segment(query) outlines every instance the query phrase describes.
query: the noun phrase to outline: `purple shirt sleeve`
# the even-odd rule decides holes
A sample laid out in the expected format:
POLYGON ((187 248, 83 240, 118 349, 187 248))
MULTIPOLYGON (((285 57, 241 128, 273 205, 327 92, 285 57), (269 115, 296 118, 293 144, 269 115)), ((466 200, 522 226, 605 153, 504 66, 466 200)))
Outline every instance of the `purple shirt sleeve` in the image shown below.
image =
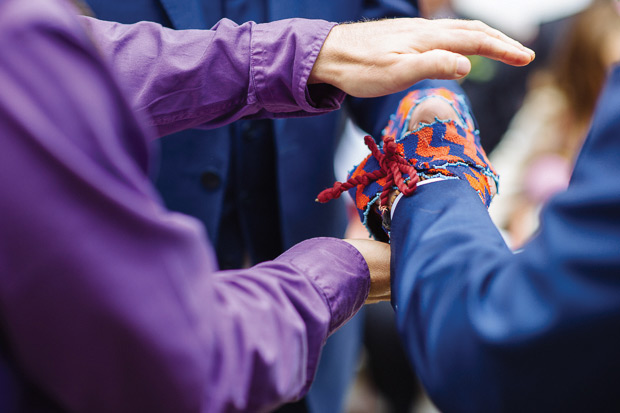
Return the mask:
MULTIPOLYGON (((261 411, 298 397, 308 390, 324 340, 359 309, 369 292, 369 272, 363 257, 348 243, 333 239, 313 239, 298 245, 275 260, 245 270, 219 271, 201 225, 195 219, 165 210, 148 180, 148 135, 115 80, 77 21, 61 3, 49 0, 0 0, 0 135, 2 140, 0 186, 0 308, 2 334, 21 371, 38 387, 69 411, 177 411, 261 411)), ((235 102, 235 98, 208 91, 217 90, 221 72, 206 70, 200 84, 196 73, 185 76, 196 63, 188 54, 174 70, 176 88, 197 95, 196 106, 206 105, 211 114, 197 116, 201 122, 220 122, 245 113, 248 105, 256 115, 277 104, 295 111, 295 97, 303 92, 277 82, 269 86, 270 95, 256 87, 245 97, 255 96, 257 101, 218 105, 216 101, 235 102)), ((165 121, 174 118, 176 103, 190 114, 191 102, 158 84, 161 74, 151 67, 130 93, 134 105, 145 107, 161 125, 182 125, 187 120, 165 121), (162 92, 162 102, 155 98, 158 90, 162 92)), ((290 55, 303 52, 294 48, 278 51, 276 61, 297 62, 290 55)), ((144 43, 153 35, 152 26, 131 28, 144 43)), ((250 55, 250 50, 241 48, 234 56, 250 55)), ((270 85, 272 75, 267 72, 261 82, 270 85)), ((223 47, 235 39, 217 40, 223 47)), ((284 62, 275 76, 284 75, 284 62)))
POLYGON ((151 22, 141 22, 131 26, 84 17, 82 21, 104 57, 108 60, 130 98, 135 109, 146 114, 161 136, 182 129, 194 127, 217 127, 243 117, 297 117, 323 113, 339 108, 345 96, 344 92, 329 85, 307 85, 309 75, 323 43, 334 23, 318 20, 291 19, 262 24, 248 22, 240 26, 225 18, 210 30, 172 30, 151 22))

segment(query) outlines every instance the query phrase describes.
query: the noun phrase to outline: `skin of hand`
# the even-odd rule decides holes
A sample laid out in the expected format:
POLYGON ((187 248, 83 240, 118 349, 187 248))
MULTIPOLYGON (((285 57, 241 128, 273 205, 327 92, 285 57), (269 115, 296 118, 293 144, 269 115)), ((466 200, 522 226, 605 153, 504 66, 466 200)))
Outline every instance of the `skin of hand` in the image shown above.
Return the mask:
POLYGON ((458 79, 469 73, 472 65, 464 55, 480 55, 516 66, 528 65, 535 57, 534 52, 500 32, 479 21, 471 21, 451 19, 428 20, 420 18, 399 18, 337 25, 331 31, 325 41, 309 77, 309 83, 328 83, 355 97, 375 97, 401 91, 424 79, 458 79))
POLYGON ((370 289, 366 304, 376 303, 382 301, 389 301, 391 296, 390 275, 390 258, 391 250, 389 244, 377 241, 366 239, 346 239, 345 241, 355 247, 362 255, 366 261, 370 272, 370 278, 371 282, 370 289))
POLYGON ((459 116, 453 107, 444 100, 434 97, 430 97, 417 105, 413 111, 409 122, 408 129, 410 131, 416 130, 426 124, 431 124, 437 119, 445 121, 459 119, 459 116))

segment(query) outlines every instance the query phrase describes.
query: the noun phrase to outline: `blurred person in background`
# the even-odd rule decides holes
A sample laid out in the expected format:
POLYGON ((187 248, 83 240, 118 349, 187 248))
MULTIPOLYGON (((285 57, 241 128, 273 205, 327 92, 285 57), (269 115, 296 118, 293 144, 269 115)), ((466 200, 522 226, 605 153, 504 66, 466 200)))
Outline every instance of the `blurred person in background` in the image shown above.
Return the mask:
POLYGON ((515 117, 503 140, 491 155, 491 159, 502 178, 500 193, 489 210, 498 226, 506 231, 512 248, 518 248, 539 228, 538 215, 542 206, 557 192, 567 187, 576 156, 586 135, 599 94, 609 70, 615 62, 620 61, 620 16, 615 13, 614 2, 607 0, 596 0, 592 5, 572 18, 565 36, 556 40, 555 52, 546 67, 533 74, 524 104, 515 117))
POLYGON ((495 64, 493 60, 471 55, 472 67, 471 74, 460 83, 469 98, 480 128, 483 147, 490 154, 499 143, 506 132, 511 120, 522 105, 527 89, 528 79, 533 71, 544 66, 555 53, 556 39, 564 39, 571 16, 587 7, 590 0, 527 0, 516 2, 509 0, 448 0, 448 7, 439 10, 440 16, 447 16, 474 19, 478 19, 501 28, 536 51, 537 57, 533 63, 522 70, 495 64))

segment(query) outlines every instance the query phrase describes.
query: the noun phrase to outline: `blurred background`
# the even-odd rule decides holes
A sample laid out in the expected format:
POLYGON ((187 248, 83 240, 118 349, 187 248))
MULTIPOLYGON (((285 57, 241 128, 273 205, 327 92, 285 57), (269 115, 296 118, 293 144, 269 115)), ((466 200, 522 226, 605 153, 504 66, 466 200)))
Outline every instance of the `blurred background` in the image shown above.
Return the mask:
MULTIPOLYGON (((454 17, 480 20, 502 31, 536 51, 536 61, 524 68, 515 68, 481 57, 471 57, 472 71, 461 84, 469 98, 479 127, 482 143, 500 177, 499 192, 490 207, 490 214, 511 248, 518 249, 538 230, 540 210, 553 195, 567 187, 575 159, 586 136, 597 99, 610 67, 620 60, 620 3, 616 0, 523 0, 518 2, 507 0, 419 0, 420 8, 426 18, 454 17)), ((349 393, 347 413, 424 413, 437 412, 410 368, 395 332, 393 311, 388 303, 367 306, 365 329, 365 345, 356 380, 349 393)), ((368 153, 360 137, 366 134, 347 121, 335 162, 338 180, 344 180, 350 167, 368 153)), ((349 237, 367 237, 352 206, 349 237)))

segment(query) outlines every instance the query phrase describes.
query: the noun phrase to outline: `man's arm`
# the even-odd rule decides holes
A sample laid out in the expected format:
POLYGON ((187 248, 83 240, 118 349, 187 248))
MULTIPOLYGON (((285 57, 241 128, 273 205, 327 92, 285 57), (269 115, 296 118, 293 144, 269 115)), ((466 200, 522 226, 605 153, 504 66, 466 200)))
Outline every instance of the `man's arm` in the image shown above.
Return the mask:
POLYGON ((297 117, 323 113, 339 108, 345 93, 327 85, 307 86, 308 77, 324 40, 335 23, 293 19, 264 24, 246 23, 240 26, 224 18, 210 30, 173 30, 151 22, 142 22, 131 25, 109 22, 83 17, 82 22, 104 57, 108 60, 136 110, 143 113, 157 129, 160 136, 191 127, 217 127, 243 117, 297 117))
POLYGON ((292 249, 275 260, 247 270, 219 272, 202 227, 191 218, 164 210, 147 178, 147 138, 125 98, 77 24, 57 2, 5 0, 0 3, 0 134, 3 138, 0 213, 0 310, 4 343, 23 378, 68 411, 261 411, 301 396, 310 384, 324 340, 360 307, 369 293, 369 269, 363 256, 350 243, 334 239, 311 240, 292 249))
POLYGON ((548 411, 607 411, 620 405, 616 384, 620 379, 620 363, 617 353, 620 337, 617 326, 620 315, 620 184, 616 178, 620 157, 620 70, 616 69, 601 101, 592 131, 579 158, 568 190, 555 197, 543 212, 541 232, 519 253, 512 255, 493 225, 483 204, 466 182, 455 180, 436 182, 421 186, 410 198, 402 198, 394 211, 391 234, 393 279, 392 294, 398 325, 408 352, 423 383, 440 409, 453 412, 548 411))
POLYGON ((533 59, 533 54, 515 41, 479 22, 451 21, 427 21, 423 19, 400 19, 342 25, 316 20, 292 19, 262 24, 248 23, 239 26, 225 19, 209 30, 193 30, 175 31, 150 22, 125 25, 83 17, 82 21, 103 54, 110 62, 132 100, 133 106, 144 113, 158 129, 160 135, 195 126, 214 127, 244 117, 306 116, 338 108, 344 96, 341 91, 360 97, 374 97, 402 91, 424 78, 457 79, 469 73, 469 61, 459 53, 479 54, 515 65, 526 65, 533 59), (430 35, 440 31, 441 36, 430 35))

